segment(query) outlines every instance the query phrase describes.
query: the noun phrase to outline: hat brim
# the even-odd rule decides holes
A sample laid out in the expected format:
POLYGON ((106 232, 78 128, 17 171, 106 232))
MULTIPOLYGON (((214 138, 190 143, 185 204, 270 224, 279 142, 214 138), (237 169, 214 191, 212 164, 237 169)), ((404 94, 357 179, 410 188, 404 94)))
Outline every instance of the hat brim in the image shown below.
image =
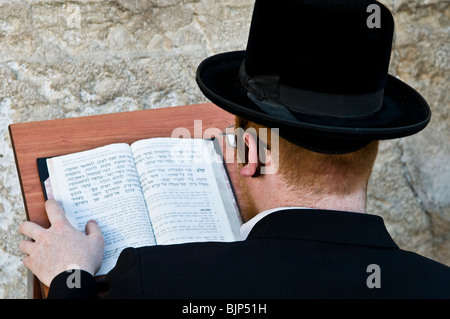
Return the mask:
POLYGON ((303 139, 308 137, 354 141, 355 145, 366 144, 370 141, 398 138, 414 134, 420 131, 429 123, 431 116, 430 108, 422 96, 412 88, 395 77, 388 75, 382 107, 376 112, 368 117, 352 119, 331 117, 320 115, 293 113, 299 121, 293 121, 276 118, 265 113, 248 98, 246 90, 242 87, 238 76, 240 67, 245 55, 245 51, 236 51, 216 55, 206 59, 199 66, 197 72, 197 82, 203 94, 218 106, 233 114, 266 126, 279 128, 283 130, 288 138, 292 140, 296 134, 303 139))

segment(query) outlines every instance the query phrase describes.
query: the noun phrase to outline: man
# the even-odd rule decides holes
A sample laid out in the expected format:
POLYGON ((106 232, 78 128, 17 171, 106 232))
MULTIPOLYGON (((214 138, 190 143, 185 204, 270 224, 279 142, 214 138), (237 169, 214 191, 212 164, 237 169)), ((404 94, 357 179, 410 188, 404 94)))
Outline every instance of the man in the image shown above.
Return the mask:
MULTIPOLYGON (((245 142, 245 163, 238 167, 241 210, 245 223, 241 229, 242 241, 231 243, 199 243, 126 249, 122 253, 115 268, 107 275, 108 292, 104 297, 191 298, 406 298, 450 297, 450 267, 398 248, 387 232, 382 219, 365 213, 367 183, 377 152, 378 140, 397 138, 417 133, 427 125, 431 116, 429 106, 418 93, 399 80, 387 74, 393 31, 393 17, 385 7, 374 1, 346 0, 299 0, 279 1, 257 0, 246 51, 221 54, 205 60, 198 68, 197 81, 202 92, 217 105, 235 114, 239 142, 245 142), (271 138, 249 133, 248 128, 266 128, 279 128, 278 148, 273 146, 271 138), (371 17, 367 9, 371 6, 378 15, 371 17), (257 145, 265 145, 261 153, 257 145), (379 19, 374 23, 367 23, 371 19, 379 19)), ((24 263, 43 283, 50 286, 49 297, 95 297, 97 292, 93 276, 100 266, 103 249, 101 232, 95 222, 88 222, 85 235, 73 229, 67 221, 61 208, 54 201, 47 201, 46 208, 52 226, 47 231, 30 222, 22 223, 20 231, 35 241, 24 241, 19 246, 25 254, 24 263), (66 284, 72 274, 65 271, 70 263, 81 266, 80 288, 71 288, 66 284)))

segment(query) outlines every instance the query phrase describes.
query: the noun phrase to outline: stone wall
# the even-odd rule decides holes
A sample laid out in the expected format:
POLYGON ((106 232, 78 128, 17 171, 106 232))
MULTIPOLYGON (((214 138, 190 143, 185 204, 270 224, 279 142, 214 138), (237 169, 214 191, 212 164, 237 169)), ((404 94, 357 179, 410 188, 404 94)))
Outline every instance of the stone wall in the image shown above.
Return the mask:
POLYGON ((391 0, 383 2, 393 11, 396 24, 396 30, 393 54, 391 58, 391 74, 396 75, 420 92, 429 103, 433 113, 431 122, 425 130, 414 136, 382 143, 381 150, 369 187, 369 212, 382 214, 389 230, 399 246, 422 254, 450 265, 450 98, 449 94, 450 72, 450 3, 446 1, 425 1, 391 0))
MULTIPOLYGON (((0 298, 24 298, 26 294, 26 272, 21 264, 22 256, 17 246, 21 238, 17 231, 18 225, 26 218, 7 127, 11 123, 164 107, 206 102, 195 83, 195 71, 198 64, 206 57, 219 52, 244 49, 254 0, 123 0, 111 1, 89 0, 67 1, 49 0, 7 0, 0 3, 0 298)), ((397 29, 391 67, 391 72, 419 90, 430 103, 434 113, 429 128, 416 136, 382 143, 380 153, 369 187, 369 212, 382 215, 393 237, 402 248, 420 253, 450 265, 450 174, 449 117, 450 109, 448 92, 449 74, 449 26, 450 4, 444 1, 424 0, 385 0, 396 19, 397 29)))

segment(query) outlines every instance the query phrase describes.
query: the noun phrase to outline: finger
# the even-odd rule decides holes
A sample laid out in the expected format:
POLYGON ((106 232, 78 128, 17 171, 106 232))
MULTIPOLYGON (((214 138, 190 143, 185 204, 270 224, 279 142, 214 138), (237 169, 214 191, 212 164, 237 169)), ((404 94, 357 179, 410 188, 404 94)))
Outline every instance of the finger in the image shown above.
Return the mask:
POLYGON ((32 239, 36 240, 45 229, 42 227, 32 222, 26 221, 19 226, 19 232, 24 235, 32 239))
POLYGON ((67 220, 65 213, 61 206, 59 205, 57 201, 50 199, 45 202, 45 207, 47 214, 49 220, 51 224, 55 224, 54 223, 59 221, 66 222, 67 220))
POLYGON ((30 255, 34 244, 32 241, 28 240, 24 240, 19 243, 19 248, 21 252, 27 255, 30 255))

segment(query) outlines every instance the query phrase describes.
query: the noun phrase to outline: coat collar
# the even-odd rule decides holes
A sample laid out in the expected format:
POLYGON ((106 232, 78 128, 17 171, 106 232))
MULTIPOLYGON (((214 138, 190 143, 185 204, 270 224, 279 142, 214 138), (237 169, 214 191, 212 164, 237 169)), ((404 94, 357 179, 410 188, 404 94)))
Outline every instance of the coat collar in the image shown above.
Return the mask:
POLYGON ((258 221, 248 235, 247 240, 263 238, 294 239, 346 244, 392 248, 398 248, 386 229, 383 219, 379 216, 368 214, 326 210, 308 209, 291 209, 287 210, 278 211, 267 216, 258 221))

